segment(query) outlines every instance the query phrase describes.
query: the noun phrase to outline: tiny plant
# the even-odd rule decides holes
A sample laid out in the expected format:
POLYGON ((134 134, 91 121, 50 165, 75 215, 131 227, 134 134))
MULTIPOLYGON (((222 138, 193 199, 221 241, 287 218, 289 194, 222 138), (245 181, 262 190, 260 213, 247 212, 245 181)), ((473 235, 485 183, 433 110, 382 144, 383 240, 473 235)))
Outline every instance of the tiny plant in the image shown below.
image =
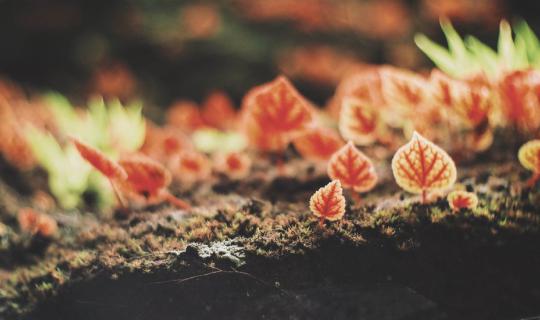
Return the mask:
POLYGON ((475 193, 460 190, 456 190, 451 192, 447 197, 447 200, 451 209, 456 212, 462 209, 475 209, 478 204, 478 198, 475 193))
POLYGON ((17 218, 18 218, 19 225, 22 231, 34 235, 38 234, 43 237, 48 238, 52 237, 57 232, 58 228, 56 221, 48 215, 39 212, 31 208, 23 208, 19 210, 17 218))
POLYGON ((172 165, 173 171, 176 177, 181 181, 188 184, 197 182, 202 181, 210 177, 211 174, 212 166, 210 159, 204 154, 193 150, 187 150, 180 153, 177 158, 172 165))
POLYGON ((252 89, 244 99, 244 121, 245 129, 252 145, 261 151, 282 153, 295 135, 309 127, 313 124, 313 112, 307 101, 300 95, 289 81, 284 76, 280 76, 271 82, 252 89))
POLYGON ((416 132, 414 132, 411 140, 406 144, 397 150, 392 160, 392 171, 395 179, 398 185, 405 190, 412 193, 417 193, 422 195, 422 203, 426 203, 427 197, 427 192, 445 189, 450 187, 455 183, 457 172, 455 164, 451 157, 442 149, 416 132))
POLYGON ((310 199, 310 209, 313 214, 319 218, 319 225, 323 227, 324 220, 335 221, 341 219, 345 212, 346 201, 343 195, 343 190, 339 181, 340 180, 334 180, 327 184, 326 186, 322 187, 315 192, 310 199))
POLYGON ((533 140, 526 143, 519 149, 518 154, 518 159, 522 166, 529 170, 533 172, 533 176, 528 180, 527 184, 531 187, 535 185, 540 178, 540 140, 533 140))
POLYGON ((120 166, 124 169, 127 174, 127 179, 121 182, 122 188, 128 193, 135 196, 141 197, 147 202, 154 200, 160 201, 165 200, 181 209, 190 209, 189 204, 177 198, 169 192, 167 188, 170 184, 172 179, 169 171, 159 163, 145 156, 137 154, 124 157, 119 160, 120 166))
POLYGON ((243 153, 232 152, 230 153, 217 155, 214 160, 214 164, 216 171, 222 173, 232 180, 239 180, 245 178, 249 174, 251 167, 252 163, 251 159, 247 154, 243 153))
POLYGON ((368 101, 350 97, 344 99, 340 113, 339 124, 339 129, 341 134, 344 138, 352 141, 358 145, 369 145, 377 140, 381 126, 380 125, 380 114, 376 107, 368 101))
POLYGON ((327 128, 315 127, 306 130, 299 134, 293 141, 293 145, 303 158, 315 161, 327 161, 337 150, 343 146, 344 142, 335 131, 327 128))
POLYGON ((510 24, 506 21, 501 21, 499 35, 497 52, 473 36, 467 36, 464 41, 448 20, 441 20, 441 27, 446 37, 448 45, 448 50, 432 41, 422 34, 416 35, 415 40, 418 47, 444 72, 457 78, 469 78, 478 74, 483 73, 490 77, 497 77, 501 71, 510 71, 519 69, 536 68, 540 68, 540 43, 534 33, 525 22, 520 22, 514 26, 515 39, 513 39, 510 24))
POLYGON ((82 157, 109 180, 118 202, 120 206, 125 207, 125 203, 115 184, 115 179, 125 180, 127 178, 127 174, 123 168, 114 161, 110 159, 104 154, 98 150, 86 144, 77 138, 71 137, 71 140, 82 157))
POLYGON ((93 170, 80 155, 74 144, 65 142, 69 136, 76 136, 113 159, 121 152, 133 152, 140 148, 144 141, 145 133, 145 121, 141 112, 143 107, 137 102, 124 107, 118 100, 105 101, 99 98, 89 100, 87 109, 81 110, 74 108, 66 98, 58 94, 50 94, 44 96, 45 103, 54 117, 57 128, 53 134, 40 128, 30 125, 24 128, 25 132, 25 137, 32 152, 38 163, 47 171, 49 187, 52 193, 64 209, 72 209, 82 204, 82 195, 89 191, 97 196, 97 205, 102 208, 112 205, 112 197, 107 187, 107 180, 93 170))
POLYGON ((338 180, 343 188, 351 190, 351 194, 357 203, 360 202, 359 192, 366 192, 372 189, 376 185, 378 178, 373 164, 370 159, 354 146, 351 140, 346 145, 333 154, 328 164, 327 170, 329 177, 333 180, 338 180))

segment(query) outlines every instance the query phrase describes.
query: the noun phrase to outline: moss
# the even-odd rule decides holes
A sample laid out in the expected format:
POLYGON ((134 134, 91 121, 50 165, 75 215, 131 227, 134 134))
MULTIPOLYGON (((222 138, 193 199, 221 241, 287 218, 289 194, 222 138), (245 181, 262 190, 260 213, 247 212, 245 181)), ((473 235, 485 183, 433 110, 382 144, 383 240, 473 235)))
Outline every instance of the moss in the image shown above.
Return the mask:
MULTIPOLYGON (((98 220, 84 216, 79 217, 80 224, 62 229, 63 234, 49 246, 43 256, 35 256, 30 265, 16 265, 0 292, 0 314, 11 316, 28 312, 41 302, 57 294, 66 286, 100 275, 115 278, 125 274, 156 274, 163 270, 178 272, 190 267, 189 259, 195 251, 198 259, 210 264, 217 262, 237 267, 254 258, 275 260, 290 256, 299 256, 315 252, 329 244, 357 248, 371 248, 390 247, 402 252, 421 246, 424 241, 444 241, 442 235, 466 238, 476 244, 492 240, 503 243, 516 237, 539 234, 540 226, 539 203, 531 201, 538 198, 537 191, 521 189, 516 167, 512 170, 495 165, 481 169, 498 174, 498 180, 487 179, 485 183, 476 182, 473 176, 482 176, 482 171, 472 168, 466 171, 467 183, 473 186, 480 198, 479 208, 453 213, 444 199, 440 199, 429 205, 422 205, 409 200, 398 200, 393 187, 382 187, 366 201, 365 205, 352 207, 341 222, 327 222, 322 229, 311 215, 307 207, 308 192, 297 200, 268 202, 251 196, 205 195, 212 200, 212 205, 199 205, 196 215, 184 215, 167 207, 157 208, 154 212, 140 211, 132 213, 127 219, 98 220)), ((268 185, 275 185, 271 181, 259 189, 266 193, 271 192, 268 185)), ((309 186, 311 181, 296 181, 294 186, 309 186)))

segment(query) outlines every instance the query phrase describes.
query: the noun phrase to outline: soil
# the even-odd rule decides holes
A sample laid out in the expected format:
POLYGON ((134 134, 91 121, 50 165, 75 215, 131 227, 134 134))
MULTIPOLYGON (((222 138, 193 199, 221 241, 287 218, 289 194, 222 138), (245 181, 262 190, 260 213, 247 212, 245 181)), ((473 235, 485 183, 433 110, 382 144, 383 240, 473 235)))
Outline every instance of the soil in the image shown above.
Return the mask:
POLYGON ((540 187, 526 188, 524 183, 529 174, 512 158, 487 155, 474 163, 458 165, 459 185, 476 192, 480 198, 479 208, 452 213, 444 198, 434 198, 432 204, 418 204, 418 198, 399 190, 383 164, 378 167, 381 177, 378 187, 364 196, 363 203, 355 204, 348 198, 347 214, 342 221, 326 224, 322 229, 307 207, 309 196, 328 181, 323 169, 293 157, 284 175, 280 175, 265 161, 260 161, 249 179, 237 183, 218 176, 212 183, 185 188, 173 187, 173 192, 194 204, 195 209, 188 213, 163 205, 137 209, 128 215, 98 215, 91 212, 53 213, 60 226, 60 235, 52 240, 29 238, 19 232, 15 217, 16 209, 28 205, 30 190, 44 181, 27 177, 11 180, 3 173, 0 189, 0 219, 5 226, 0 239, 0 319, 372 319, 521 319, 540 315, 540 187))

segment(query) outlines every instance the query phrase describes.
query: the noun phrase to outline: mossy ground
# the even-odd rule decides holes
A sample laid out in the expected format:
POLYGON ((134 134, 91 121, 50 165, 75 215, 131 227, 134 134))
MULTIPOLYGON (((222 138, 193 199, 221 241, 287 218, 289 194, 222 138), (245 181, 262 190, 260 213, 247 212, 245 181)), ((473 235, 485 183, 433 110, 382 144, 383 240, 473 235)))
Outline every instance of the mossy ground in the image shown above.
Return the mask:
POLYGON ((312 304, 318 294, 346 300, 348 290, 379 292, 374 286, 396 283, 411 289, 435 304, 432 308, 401 312, 406 316, 387 319, 506 319, 540 314, 540 189, 523 188, 528 174, 514 161, 506 160, 459 166, 459 185, 478 193, 480 206, 472 211, 451 212, 445 200, 440 198, 427 205, 419 204, 417 198, 402 192, 395 186, 387 168, 380 168, 381 176, 379 187, 366 195, 363 204, 348 203, 347 215, 342 221, 327 224, 321 229, 307 207, 309 196, 327 181, 323 170, 294 159, 290 164, 293 175, 279 176, 267 170, 268 165, 261 162, 249 179, 237 183, 219 177, 213 184, 173 190, 191 201, 196 207, 190 214, 178 211, 165 205, 135 210, 127 216, 99 217, 92 213, 54 214, 61 226, 61 233, 49 243, 43 239, 30 239, 18 233, 13 213, 17 206, 24 205, 24 198, 6 186, 2 186, 2 221, 5 225, 1 240, 0 311, 2 318, 58 319, 71 318, 144 319, 159 314, 161 319, 190 318, 281 318, 293 315, 297 318, 354 318, 356 303, 345 314, 340 303, 317 307, 312 304), (294 303, 284 306, 280 299, 294 303))

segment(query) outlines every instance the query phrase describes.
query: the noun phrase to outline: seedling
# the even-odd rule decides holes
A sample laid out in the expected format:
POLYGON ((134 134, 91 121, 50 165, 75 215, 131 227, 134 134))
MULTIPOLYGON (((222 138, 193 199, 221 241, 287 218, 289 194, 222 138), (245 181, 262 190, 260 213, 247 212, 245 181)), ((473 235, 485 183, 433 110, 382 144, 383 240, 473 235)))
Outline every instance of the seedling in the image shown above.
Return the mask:
POLYGON ((411 140, 397 151, 392 160, 392 171, 395 179, 398 185, 405 190, 412 193, 417 193, 422 195, 422 203, 426 203, 427 197, 427 192, 449 188, 455 183, 457 172, 454 162, 450 156, 442 149, 416 132, 414 132, 411 140))
POLYGON ((284 76, 280 76, 271 82, 260 86, 253 89, 245 96, 243 106, 244 118, 243 120, 244 128, 252 146, 261 151, 272 152, 282 155, 285 150, 295 135, 308 128, 313 124, 313 111, 307 101, 300 95, 289 81, 284 76))
POLYGON ((447 200, 451 209, 456 212, 462 209, 475 209, 478 204, 478 198, 475 193, 459 190, 455 190, 457 191, 453 191, 448 195, 447 200))
POLYGON ((319 218, 319 224, 322 228, 324 224, 324 220, 334 221, 339 220, 344 216, 346 201, 343 195, 343 190, 339 180, 334 180, 314 193, 310 199, 310 209, 313 214, 319 218))
POLYGON ((179 154, 177 158, 171 166, 174 173, 177 178, 181 181, 189 184, 207 179, 208 179, 211 173, 212 165, 210 161, 206 155, 202 153, 195 151, 184 151, 179 154))
POLYGON ((214 91, 208 95, 203 104, 201 114, 203 121, 209 126, 221 130, 233 130, 237 122, 237 113, 230 98, 222 91, 214 91))
POLYGON ((527 185, 530 187, 534 186, 540 178, 540 140, 533 140, 526 143, 519 149, 518 154, 518 159, 522 166, 529 170, 533 172, 533 176, 528 180, 527 185))
POLYGON ((159 163, 145 156, 137 154, 121 158, 119 162, 120 166, 124 169, 127 174, 127 179, 121 182, 122 189, 127 192, 143 198, 148 202, 152 200, 165 200, 181 209, 191 209, 190 205, 170 193, 167 188, 171 182, 171 175, 169 171, 159 163))
POLYGON ((335 131, 327 128, 317 127, 316 128, 308 129, 304 131, 294 138, 293 143, 294 147, 300 154, 303 158, 315 161, 328 161, 332 155, 340 148, 343 146, 344 142, 335 131))
POLYGON ((228 177, 233 180, 239 180, 245 178, 249 173, 251 168, 252 162, 250 158, 247 154, 243 153, 236 153, 232 153, 222 154, 216 156, 214 160, 214 164, 216 171, 220 172, 224 174, 228 177))
POLYGON ((38 234, 46 238, 50 238, 56 234, 58 227, 56 221, 48 215, 38 212, 31 208, 24 208, 19 210, 18 215, 18 219, 19 225, 22 231, 26 232, 33 235, 38 234))
POLYGON ((123 168, 100 151, 96 149, 76 138, 72 137, 70 139, 77 149, 81 156, 108 179, 117 199, 117 200, 121 207, 126 207, 125 202, 122 197, 115 184, 114 180, 124 180, 127 178, 127 174, 123 168))
POLYGON ((358 145, 369 145, 378 140, 381 128, 381 124, 380 113, 377 107, 367 100, 363 100, 350 97, 344 99, 340 114, 339 123, 339 129, 341 134, 344 138, 352 141, 358 145))
POLYGON ((443 19, 440 23, 448 43, 448 49, 437 44, 421 34, 415 36, 415 41, 418 47, 444 72, 458 78, 467 79, 483 73, 492 78, 497 78, 502 73, 532 67, 538 68, 540 65, 539 40, 525 22, 520 22, 513 27, 517 37, 512 38, 512 30, 508 22, 504 20, 500 22, 500 27, 497 52, 474 37, 468 36, 463 40, 449 21, 443 19))
POLYGON ((343 188, 351 190, 351 195, 357 204, 361 201, 360 196, 357 194, 361 192, 366 192, 374 188, 378 179, 374 166, 370 159, 354 146, 351 140, 346 145, 333 154, 329 162, 327 171, 329 176, 332 180, 338 180, 343 188))

